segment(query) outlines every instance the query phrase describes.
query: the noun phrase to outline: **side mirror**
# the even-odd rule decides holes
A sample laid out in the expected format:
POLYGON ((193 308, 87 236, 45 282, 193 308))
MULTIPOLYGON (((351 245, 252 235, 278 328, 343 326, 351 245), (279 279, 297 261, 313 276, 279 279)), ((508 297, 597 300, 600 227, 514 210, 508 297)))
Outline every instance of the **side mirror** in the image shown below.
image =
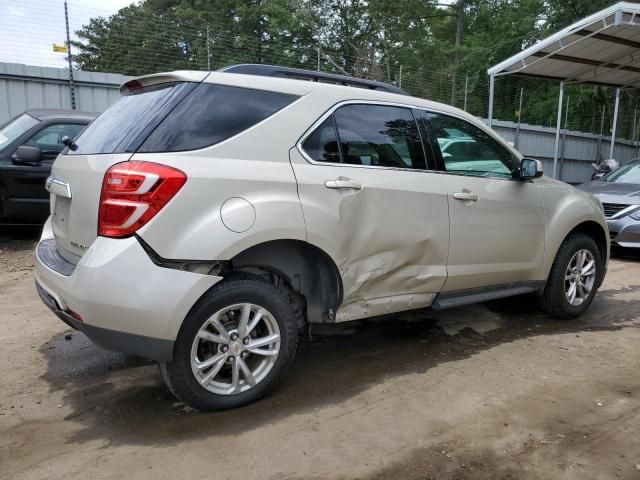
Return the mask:
POLYGON ((543 169, 542 162, 535 159, 525 158, 522 159, 518 177, 523 180, 535 179, 541 177, 543 174, 543 169))
POLYGON ((40 164, 42 160, 42 150, 38 147, 28 146, 22 145, 24 146, 19 146, 15 153, 11 157, 12 162, 17 165, 25 165, 36 166, 40 164))

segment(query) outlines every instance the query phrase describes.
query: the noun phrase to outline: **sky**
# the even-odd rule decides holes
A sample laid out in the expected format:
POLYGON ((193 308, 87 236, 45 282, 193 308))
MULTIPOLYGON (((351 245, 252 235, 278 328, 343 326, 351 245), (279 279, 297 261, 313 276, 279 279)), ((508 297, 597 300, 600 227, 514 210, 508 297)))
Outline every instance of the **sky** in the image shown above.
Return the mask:
MULTIPOLYGON (((66 54, 53 52, 53 43, 64 45, 66 38, 64 14, 64 0, 0 0, 0 62, 10 62, 52 67, 67 67, 66 54)), ((93 17, 111 15, 121 8, 135 2, 133 0, 67 0, 68 5, 70 30, 73 39, 73 32, 79 29, 93 17)))
MULTIPOLYGON (((67 67, 66 54, 53 51, 53 44, 65 45, 66 37, 64 10, 64 0, 0 0, 0 62, 9 62, 51 67, 67 67)), ((72 40, 76 39, 74 32, 78 30, 92 18, 99 16, 108 16, 115 13, 121 8, 138 1, 136 0, 67 0, 69 13, 70 32, 72 40)), ((455 0, 440 0, 440 4, 451 4, 455 0)))

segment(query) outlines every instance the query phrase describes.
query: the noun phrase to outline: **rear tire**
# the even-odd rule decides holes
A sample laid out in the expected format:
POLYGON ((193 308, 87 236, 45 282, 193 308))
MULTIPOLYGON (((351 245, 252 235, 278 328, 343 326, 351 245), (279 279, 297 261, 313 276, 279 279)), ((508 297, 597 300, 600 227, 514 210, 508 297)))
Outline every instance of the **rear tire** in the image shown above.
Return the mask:
POLYGON ((203 411, 223 410, 242 406, 262 398, 275 388, 295 356, 298 338, 298 322, 287 294, 271 284, 256 278, 227 280, 211 289, 199 302, 185 319, 175 344, 173 361, 161 364, 160 369, 168 388, 176 397, 195 409, 203 411))
POLYGON ((590 305, 601 283, 604 272, 604 267, 601 254, 597 244, 593 238, 584 234, 577 233, 570 236, 563 242, 557 253, 543 292, 538 299, 538 306, 544 312, 558 318, 568 319, 580 316, 590 305))

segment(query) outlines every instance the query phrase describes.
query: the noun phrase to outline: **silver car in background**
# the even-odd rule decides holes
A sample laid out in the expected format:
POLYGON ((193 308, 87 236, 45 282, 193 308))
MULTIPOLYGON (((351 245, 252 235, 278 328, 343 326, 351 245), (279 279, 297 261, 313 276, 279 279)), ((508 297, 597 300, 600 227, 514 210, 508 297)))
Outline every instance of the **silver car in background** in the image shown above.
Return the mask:
POLYGON ((577 188, 595 195, 602 203, 609 228, 612 245, 630 248, 640 248, 640 159, 636 159, 625 164, 598 180, 581 185, 577 188))

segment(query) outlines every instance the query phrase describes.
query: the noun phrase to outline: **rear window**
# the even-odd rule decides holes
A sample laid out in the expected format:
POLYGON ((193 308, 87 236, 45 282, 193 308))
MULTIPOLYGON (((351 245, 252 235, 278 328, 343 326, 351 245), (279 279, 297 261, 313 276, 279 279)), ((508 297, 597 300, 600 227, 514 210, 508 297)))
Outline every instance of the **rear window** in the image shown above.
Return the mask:
POLYGON ((198 149, 218 143, 260 122, 295 100, 297 96, 274 92, 203 83, 180 82, 157 85, 136 90, 124 96, 97 118, 75 141, 79 148, 67 154, 96 154, 134 152, 166 152, 198 149))
POLYGON ((166 117, 144 142, 139 149, 140 152, 158 152, 192 150, 216 144, 233 136, 260 122, 291 103, 298 98, 297 96, 275 92, 204 83, 202 83, 166 117))
POLYGON ((75 141, 78 147, 75 151, 67 151, 67 154, 94 154, 121 153, 134 150, 149 133, 181 98, 194 88, 196 84, 182 83, 167 83, 132 91, 120 99, 109 108, 87 127, 75 141))

